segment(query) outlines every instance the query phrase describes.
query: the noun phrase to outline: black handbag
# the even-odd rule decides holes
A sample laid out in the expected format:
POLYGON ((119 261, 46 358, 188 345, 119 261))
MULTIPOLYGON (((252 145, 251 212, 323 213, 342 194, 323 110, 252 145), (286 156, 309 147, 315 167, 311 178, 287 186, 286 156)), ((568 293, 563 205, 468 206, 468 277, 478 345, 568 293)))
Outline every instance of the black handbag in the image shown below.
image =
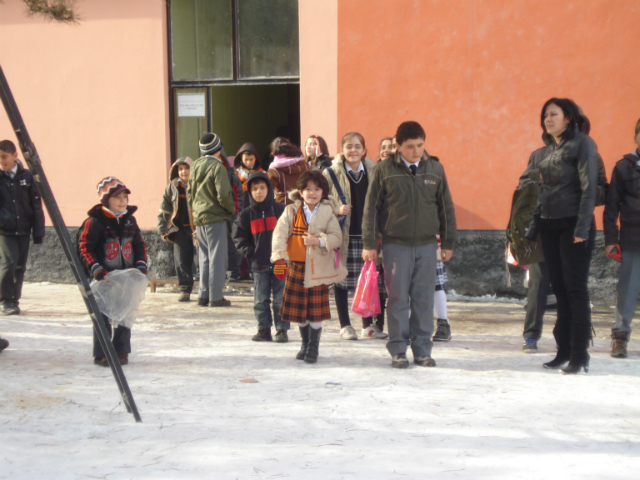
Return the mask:
MULTIPOLYGON (((338 180, 331 166, 326 169, 331 177, 331 178, 337 191, 339 197, 342 204, 347 205, 346 198, 341 188, 338 180)), ((341 228, 342 228, 347 216, 345 215, 338 215, 337 218, 339 222, 341 228)))

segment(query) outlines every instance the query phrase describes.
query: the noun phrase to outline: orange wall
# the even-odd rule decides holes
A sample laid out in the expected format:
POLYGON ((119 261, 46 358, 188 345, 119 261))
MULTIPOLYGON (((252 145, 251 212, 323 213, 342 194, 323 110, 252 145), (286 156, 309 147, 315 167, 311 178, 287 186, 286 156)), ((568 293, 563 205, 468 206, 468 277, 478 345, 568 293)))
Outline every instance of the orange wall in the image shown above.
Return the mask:
MULTIPOLYGON (((91 206, 97 203, 96 185, 101 178, 110 175, 118 176, 132 191, 130 202, 140 207, 136 217, 142 228, 155 228, 159 202, 167 181, 169 156, 168 92, 166 44, 166 4, 164 0, 84 0, 76 4, 82 19, 79 25, 65 25, 24 17, 25 5, 21 0, 5 0, 0 6, 0 61, 32 139, 36 146, 67 225, 79 226, 91 206)), ((0 109, 0 137, 16 141, 4 110, 0 109)))
POLYGON ((301 122, 301 137, 303 143, 312 134, 321 135, 326 141, 331 154, 335 156, 338 143, 337 115, 338 57, 337 47, 338 37, 338 0, 299 0, 299 27, 301 122))
MULTIPOLYGON (((357 129, 365 136, 373 158, 380 138, 392 135, 401 121, 417 120, 427 132, 427 150, 441 159, 449 179, 460 229, 505 229, 512 193, 532 151, 541 146, 540 109, 548 98, 555 96, 573 98, 591 119, 593 136, 605 161, 609 176, 616 161, 633 149, 633 131, 640 112, 640 3, 636 0, 582 0, 578 3, 543 0, 394 0, 341 0, 338 7, 338 134, 357 129)), ((595 213, 601 225, 601 208, 595 213)))

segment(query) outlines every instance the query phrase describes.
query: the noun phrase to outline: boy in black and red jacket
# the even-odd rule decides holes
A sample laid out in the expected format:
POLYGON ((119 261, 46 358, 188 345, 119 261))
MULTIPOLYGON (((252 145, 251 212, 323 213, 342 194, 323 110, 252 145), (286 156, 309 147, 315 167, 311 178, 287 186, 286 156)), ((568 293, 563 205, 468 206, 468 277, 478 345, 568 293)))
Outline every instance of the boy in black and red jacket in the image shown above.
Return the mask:
POLYGON ((0 145, 0 313, 4 315, 20 315, 19 303, 26 266, 30 243, 29 235, 33 236, 34 245, 42 243, 44 232, 44 217, 41 200, 35 183, 29 170, 24 169, 19 160, 15 145, 9 140, 1 140, 0 145))
POLYGON ((252 341, 272 341, 271 324, 275 324, 276 330, 275 341, 283 343, 288 341, 287 331, 290 327, 289 322, 282 322, 280 314, 280 310, 285 282, 284 275, 274 273, 274 266, 270 262, 273 231, 286 206, 275 201, 274 193, 268 176, 263 172, 256 172, 251 175, 247 181, 247 190, 250 195, 250 206, 243 209, 233 225, 232 237, 238 251, 250 262, 254 279, 254 310, 258 324, 258 333, 252 337, 252 341), (272 314, 270 307, 272 295, 273 297, 272 314))
MULTIPOLYGON (((79 248, 81 256, 93 278, 98 281, 103 280, 111 271, 138 268, 143 274, 147 275, 147 257, 146 246, 142 238, 140 230, 133 215, 138 207, 128 205, 128 195, 132 192, 120 181, 114 177, 105 177, 97 186, 100 203, 92 208, 88 213, 89 217, 82 225, 79 242, 79 248)), ((128 355, 131 351, 131 330, 120 324, 113 333, 112 343, 122 365, 128 364, 128 355)), ((94 330, 94 346, 93 350, 94 364, 106 367, 109 365, 94 330)), ((107 330, 111 333, 111 326, 107 317, 103 315, 107 330)))

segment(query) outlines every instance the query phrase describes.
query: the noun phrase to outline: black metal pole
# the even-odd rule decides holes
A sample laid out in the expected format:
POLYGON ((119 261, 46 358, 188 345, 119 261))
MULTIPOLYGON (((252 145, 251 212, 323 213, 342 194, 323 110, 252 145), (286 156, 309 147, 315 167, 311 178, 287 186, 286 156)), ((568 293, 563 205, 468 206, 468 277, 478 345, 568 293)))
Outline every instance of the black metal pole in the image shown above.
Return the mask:
POLYGON ((114 348, 93 294, 90 288, 88 280, 84 274, 82 266, 55 199, 42 167, 41 161, 34 145, 30 138, 1 66, 0 67, 0 96, 17 138, 25 160, 32 174, 67 258, 75 279, 91 318, 93 326, 117 384, 122 398, 128 412, 133 414, 136 422, 141 422, 141 418, 114 348))

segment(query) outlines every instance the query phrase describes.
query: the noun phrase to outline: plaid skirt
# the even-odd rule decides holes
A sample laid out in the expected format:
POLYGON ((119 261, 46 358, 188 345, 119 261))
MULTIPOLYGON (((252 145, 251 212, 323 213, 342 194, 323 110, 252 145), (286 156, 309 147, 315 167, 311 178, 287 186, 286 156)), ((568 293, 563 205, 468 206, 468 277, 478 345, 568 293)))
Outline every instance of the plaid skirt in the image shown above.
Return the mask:
MULTIPOLYGON (((362 238, 358 236, 350 236, 349 240, 346 264, 348 275, 341 283, 337 283, 336 286, 343 289, 354 291, 357 285, 358 280, 365 262, 362 260, 363 243, 362 238)), ((378 268, 379 275, 378 278, 379 292, 384 295, 386 295, 382 266, 381 264, 378 268)))
POLYGON ((329 303, 328 286, 322 285, 309 288, 304 288, 305 267, 305 263, 295 262, 290 262, 286 278, 280 313, 282 320, 286 322, 303 323, 307 321, 312 322, 320 322, 331 318, 329 303))
POLYGON ((437 260, 437 267, 436 284, 435 291, 443 290, 448 288, 448 279, 444 264, 441 260, 437 260))

